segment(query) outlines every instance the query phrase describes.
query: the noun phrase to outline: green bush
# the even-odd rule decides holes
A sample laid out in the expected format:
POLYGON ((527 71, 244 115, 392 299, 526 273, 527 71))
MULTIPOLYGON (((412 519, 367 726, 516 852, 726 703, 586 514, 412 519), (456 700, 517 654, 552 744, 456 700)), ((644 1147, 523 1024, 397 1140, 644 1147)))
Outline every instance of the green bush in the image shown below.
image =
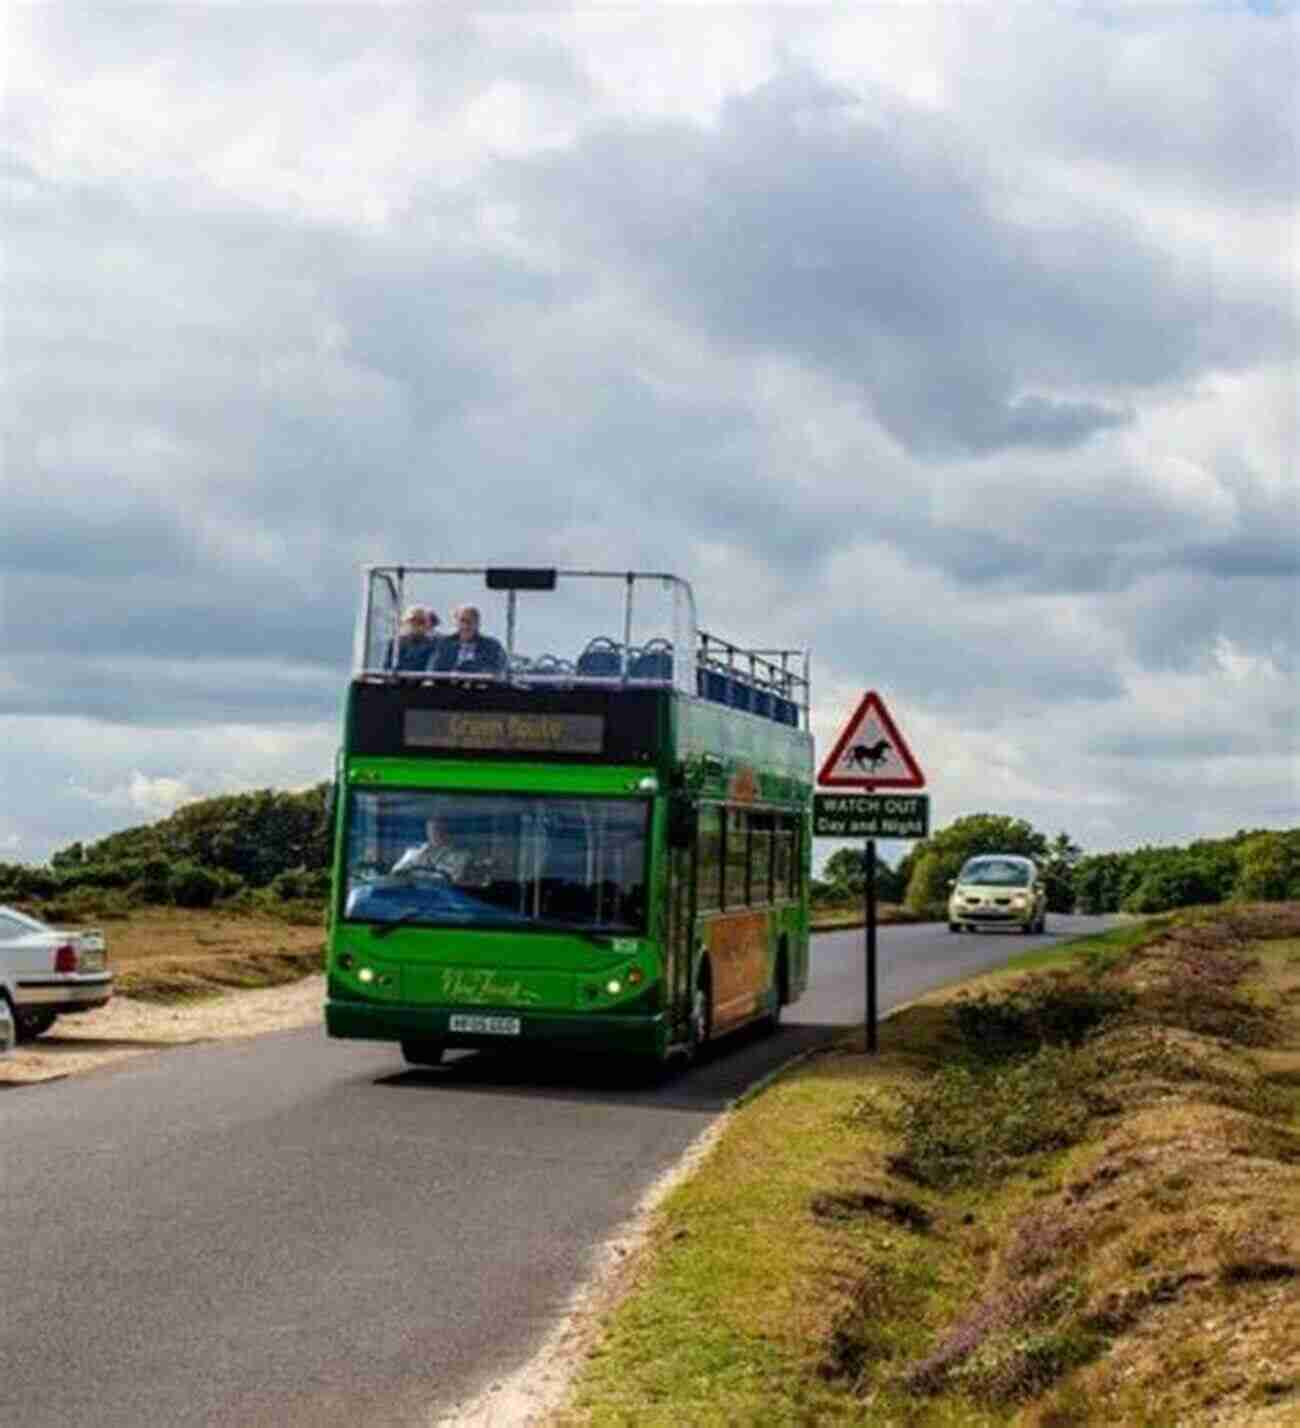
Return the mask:
POLYGON ((1286 833, 1266 832, 1250 836, 1241 846, 1237 875, 1232 891, 1234 898, 1250 901, 1300 899, 1300 830, 1286 833))
POLYGON ((1136 889, 1125 898, 1123 905, 1125 911, 1142 914, 1163 912, 1174 908, 1218 903, 1223 895, 1209 869, 1199 860, 1189 854, 1179 857, 1173 857, 1148 872, 1136 889))
POLYGON ((269 891, 274 898, 281 902, 297 901, 306 895, 307 877, 301 868, 280 873, 269 883, 269 891))
POLYGON ((944 1066, 908 1096, 903 1110, 904 1148, 892 1168, 923 1184, 938 1188, 993 1179, 1008 1173, 1022 1157, 1068 1147, 1082 1136, 1089 1118, 1083 1071, 1078 1058, 1068 1049, 1045 1045, 1031 1056, 999 1064, 957 1063, 944 1066))
POLYGON ((173 869, 168 859, 160 856, 152 856, 142 861, 140 868, 140 878, 130 886, 130 894, 135 901, 156 904, 165 904, 171 901, 170 881, 173 869))
POLYGON ((219 877, 205 868, 192 864, 179 864, 170 874, 167 885, 170 898, 177 906, 187 908, 210 908, 216 900, 221 890, 221 883, 219 877))
POLYGON ((1101 986, 1091 978, 1070 972, 1051 972, 1032 977, 1006 993, 963 997, 954 1007, 958 1028, 971 1056, 988 1062, 1030 1054, 1043 1046, 1076 1046, 1105 1021, 1132 1005, 1132 995, 1125 990, 1101 986))

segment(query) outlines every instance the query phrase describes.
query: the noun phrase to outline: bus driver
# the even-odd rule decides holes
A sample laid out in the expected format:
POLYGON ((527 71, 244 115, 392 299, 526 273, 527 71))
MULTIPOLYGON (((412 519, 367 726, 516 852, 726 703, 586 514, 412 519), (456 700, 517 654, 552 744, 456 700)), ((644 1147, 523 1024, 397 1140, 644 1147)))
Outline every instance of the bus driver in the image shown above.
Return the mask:
POLYGON ((454 845, 449 839, 442 821, 436 815, 428 818, 425 824, 427 842, 406 850, 392 867, 392 873, 419 870, 441 874, 453 882, 463 882, 472 860, 472 855, 467 851, 454 845))

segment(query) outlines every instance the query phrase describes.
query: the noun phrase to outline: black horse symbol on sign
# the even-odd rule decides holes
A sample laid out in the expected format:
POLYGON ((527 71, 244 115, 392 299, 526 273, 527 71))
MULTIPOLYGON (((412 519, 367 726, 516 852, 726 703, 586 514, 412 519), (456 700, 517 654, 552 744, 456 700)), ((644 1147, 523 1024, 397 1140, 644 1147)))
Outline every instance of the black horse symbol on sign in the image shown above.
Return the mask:
POLYGON ((849 752, 849 763, 860 769, 874 772, 885 760, 892 747, 888 740, 882 738, 870 745, 860 743, 854 745, 849 752))

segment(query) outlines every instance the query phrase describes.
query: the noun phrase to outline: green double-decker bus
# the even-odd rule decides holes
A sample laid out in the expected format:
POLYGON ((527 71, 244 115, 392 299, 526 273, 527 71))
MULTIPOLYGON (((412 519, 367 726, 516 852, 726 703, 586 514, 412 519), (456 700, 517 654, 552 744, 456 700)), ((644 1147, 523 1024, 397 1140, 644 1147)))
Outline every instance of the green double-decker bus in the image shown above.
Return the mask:
POLYGON ((325 1017, 331 1037, 396 1040, 412 1065, 436 1065, 447 1048, 596 1050, 658 1061, 694 1057, 710 1039, 752 1022, 771 1026, 807 986, 812 761, 807 652, 742 648, 698 629, 690 585, 665 573, 405 565, 366 567, 336 781, 334 863, 325 1017), (446 596, 469 594, 456 623, 446 596))

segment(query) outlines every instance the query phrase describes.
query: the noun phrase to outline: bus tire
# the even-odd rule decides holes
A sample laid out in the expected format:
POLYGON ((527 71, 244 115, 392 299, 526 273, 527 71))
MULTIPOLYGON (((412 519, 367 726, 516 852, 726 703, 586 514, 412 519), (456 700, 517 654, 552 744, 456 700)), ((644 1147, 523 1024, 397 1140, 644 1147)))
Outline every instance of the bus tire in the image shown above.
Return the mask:
POLYGON ((435 1067, 441 1064, 444 1052, 443 1042, 433 1039, 403 1038, 400 1043, 404 1059, 412 1065, 435 1067))

